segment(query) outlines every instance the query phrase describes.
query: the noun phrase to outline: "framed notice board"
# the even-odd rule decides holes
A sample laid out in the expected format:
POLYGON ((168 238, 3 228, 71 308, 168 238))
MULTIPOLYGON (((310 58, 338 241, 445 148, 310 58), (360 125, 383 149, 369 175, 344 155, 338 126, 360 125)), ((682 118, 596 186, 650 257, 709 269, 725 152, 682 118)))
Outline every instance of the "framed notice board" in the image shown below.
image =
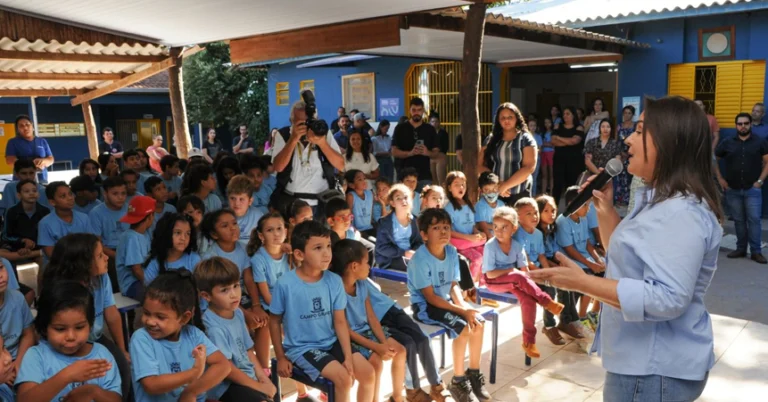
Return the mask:
POLYGON ((342 90, 343 104, 347 110, 356 109, 375 120, 377 115, 376 110, 375 77, 375 73, 365 73, 361 74, 349 75, 342 76, 342 90))

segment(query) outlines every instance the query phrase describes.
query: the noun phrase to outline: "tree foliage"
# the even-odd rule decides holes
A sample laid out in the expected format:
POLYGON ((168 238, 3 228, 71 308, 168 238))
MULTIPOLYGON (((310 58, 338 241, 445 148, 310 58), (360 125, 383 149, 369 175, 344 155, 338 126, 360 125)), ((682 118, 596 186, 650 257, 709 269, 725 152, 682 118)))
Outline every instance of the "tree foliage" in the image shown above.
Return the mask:
POLYGON ((265 141, 269 133, 269 126, 267 75, 265 70, 253 68, 241 68, 231 65, 228 45, 224 43, 212 43, 205 46, 204 50, 184 60, 183 71, 185 98, 189 122, 213 123, 217 127, 224 126, 232 131, 241 123, 247 124, 251 136, 259 145, 265 141))

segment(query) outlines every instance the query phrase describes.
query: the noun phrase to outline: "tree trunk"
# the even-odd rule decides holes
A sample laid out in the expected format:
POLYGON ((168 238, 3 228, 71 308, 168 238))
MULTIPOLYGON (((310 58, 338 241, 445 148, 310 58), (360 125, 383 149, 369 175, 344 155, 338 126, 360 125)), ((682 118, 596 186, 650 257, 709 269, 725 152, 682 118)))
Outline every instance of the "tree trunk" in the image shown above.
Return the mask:
MULTIPOLYGON (((191 149, 191 142, 184 95, 184 90, 182 74, 182 63, 181 52, 179 48, 171 48, 171 55, 174 59, 174 66, 169 69, 169 92, 171 104, 174 132, 175 143, 178 157, 182 159, 187 159, 189 150, 191 149)), ((169 151, 173 144, 168 144, 169 151)))
POLYGON ((483 1, 470 4, 466 19, 463 52, 462 71, 460 85, 459 101, 460 105, 461 131, 463 139, 463 170, 467 177, 467 190, 471 200, 476 202, 478 195, 478 161, 480 145, 480 128, 478 104, 478 96, 480 79, 482 47, 487 6, 483 1))

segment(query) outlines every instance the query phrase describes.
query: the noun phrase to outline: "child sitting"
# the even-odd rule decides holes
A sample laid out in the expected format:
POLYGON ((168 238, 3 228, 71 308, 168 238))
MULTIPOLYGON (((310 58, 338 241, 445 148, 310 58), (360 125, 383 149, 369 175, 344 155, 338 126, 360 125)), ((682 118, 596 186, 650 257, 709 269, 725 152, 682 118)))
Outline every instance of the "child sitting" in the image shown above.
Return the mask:
POLYGON ((347 171, 345 177, 349 189, 346 195, 346 201, 354 217, 354 228, 361 233, 362 238, 367 238, 375 235, 375 231, 373 227, 372 208, 373 210, 373 192, 368 189, 368 181, 364 173, 359 170, 354 169, 347 171))
POLYGON ((224 402, 247 401, 258 402, 271 401, 276 392, 276 388, 265 373, 254 352, 254 343, 250 335, 242 312, 239 308, 239 301, 242 294, 239 278, 239 270, 232 262, 220 257, 213 257, 200 264, 195 270, 194 276, 198 284, 201 296, 207 301, 208 307, 202 317, 208 337, 230 363, 231 370, 225 381, 216 386, 207 393, 207 398, 224 402))
POLYGON ((126 204, 129 204, 133 197, 137 195, 145 195, 138 191, 138 182, 139 174, 135 171, 131 169, 126 169, 120 172, 120 176, 125 183, 126 187, 126 204))
POLYGON ((415 168, 408 167, 401 170, 400 175, 402 176, 401 180, 402 184, 406 185, 411 192, 412 205, 412 209, 411 213, 415 216, 419 216, 422 209, 421 206, 421 194, 416 192, 418 184, 418 173, 415 168))
POLYGON ((390 329, 381 325, 372 308, 372 302, 368 295, 369 284, 367 279, 370 273, 370 268, 367 251, 361 243, 350 239, 344 239, 333 246, 333 255, 331 270, 342 278, 343 284, 347 299, 346 315, 350 328, 350 333, 353 349, 368 359, 375 371, 374 396, 372 401, 379 401, 379 387, 383 361, 392 360, 391 371, 393 390, 390 402, 403 402, 403 386, 405 378, 406 349, 391 336, 390 329))
POLYGON ((46 194, 53 211, 41 219, 38 228, 38 238, 37 245, 42 248, 46 258, 50 258, 51 254, 56 243, 59 239, 70 233, 94 233, 87 215, 74 210, 74 197, 69 187, 64 181, 57 181, 49 184, 46 188, 46 194))
POLYGON ((523 244, 513 240, 513 235, 518 229, 518 216, 514 209, 509 207, 501 207, 494 214, 493 220, 495 237, 486 243, 483 264, 483 272, 488 289, 497 292, 514 293, 521 305, 523 325, 523 349, 528 356, 534 358, 540 357, 540 353, 536 347, 536 329, 535 324, 537 303, 553 314, 558 314, 563 310, 563 305, 554 301, 531 280, 525 274, 530 268, 523 244))
POLYGON ((100 185, 102 180, 101 176, 99 175, 99 171, 100 167, 97 161, 87 158, 81 161, 79 165, 79 176, 85 176, 89 177, 92 181, 98 185, 100 185))
POLYGON ((484 327, 484 320, 481 315, 463 300, 458 285, 460 275, 457 251, 450 243, 451 235, 451 217, 444 209, 428 209, 423 212, 418 221, 420 232, 426 243, 415 252, 408 265, 408 287, 414 318, 426 324, 444 327, 453 341, 453 366, 454 376, 448 388, 454 399, 458 402, 472 401, 476 398, 485 401, 490 400, 491 396, 484 386, 484 377, 480 370, 480 364, 484 327), (469 350, 469 369, 465 371, 464 361, 467 345, 469 350))
POLYGON ((477 228, 489 239, 493 236, 493 213, 500 207, 505 206, 504 202, 499 199, 499 177, 495 174, 491 172, 482 172, 479 178, 479 187, 482 195, 475 206, 475 220, 477 224, 477 228))
POLYGON ((115 360, 107 348, 100 344, 88 342, 91 328, 94 324, 94 300, 86 286, 76 281, 59 281, 55 285, 42 292, 39 300, 35 328, 41 339, 39 344, 30 348, 25 355, 15 382, 18 401, 98 401, 121 402, 121 380, 115 360))
POLYGON ((411 212, 411 190, 403 184, 395 184, 390 190, 386 198, 394 212, 380 220, 377 230, 375 255, 376 262, 380 268, 385 269, 390 268, 401 271, 405 271, 407 262, 413 255, 416 250, 424 244, 420 235, 416 219, 411 212))
POLYGON ((262 211, 252 206, 254 189, 253 181, 248 177, 244 175, 239 175, 232 177, 226 189, 229 205, 236 217, 240 232, 239 241, 243 246, 247 246, 253 230, 257 225, 259 220, 263 214, 262 211))
MULTIPOLYGON (((124 171, 130 169, 135 173, 137 178, 136 187, 139 191, 144 191, 144 181, 149 177, 153 176, 153 174, 146 172, 145 169, 146 164, 143 161, 142 150, 134 148, 124 152, 123 158, 125 169, 124 171)), ((129 196, 131 195, 129 190, 129 196)))
POLYGON ((182 195, 194 195, 204 202, 206 212, 213 212, 222 208, 222 200, 213 192, 216 188, 216 179, 210 166, 203 162, 196 162, 190 164, 187 168, 183 177, 182 186, 182 195))
POLYGON ((12 379, 16 377, 26 352, 36 343, 31 310, 24 296, 18 289, 12 267, 2 262, 0 266, 0 308, 0 334, 6 341, 3 349, 10 353, 11 366, 8 370, 12 373, 12 379))
POLYGON ((375 227, 377 227, 379 220, 387 216, 391 213, 391 210, 388 199, 388 194, 392 184, 387 178, 379 177, 375 182, 375 191, 376 189, 372 211, 373 222, 375 227))
POLYGON ((330 232, 320 222, 308 221, 297 225, 292 235, 291 242, 293 256, 298 263, 297 268, 282 275, 275 285, 270 311, 270 332, 278 364, 278 374, 283 377, 291 377, 294 364, 314 381, 321 375, 333 383, 337 401, 350 402, 350 392, 355 379, 359 382, 356 402, 373 402, 375 375, 373 367, 360 353, 352 353, 349 328, 344 312, 347 302, 342 281, 339 276, 326 271, 332 259, 330 232))
POLYGON ((192 275, 186 268, 163 273, 147 287, 142 306, 143 312, 142 319, 143 327, 134 333, 130 342, 130 352, 133 371, 132 381, 136 402, 163 401, 205 401, 206 394, 224 381, 231 372, 231 363, 205 335, 198 300, 198 290, 192 275))
POLYGON ((179 168, 179 160, 177 156, 173 155, 164 155, 160 161, 160 165, 162 172, 159 176, 165 184, 168 194, 168 199, 171 204, 175 205, 180 195, 182 179, 179 176, 180 173, 179 168))
POLYGON ((237 175, 242 173, 237 159, 222 152, 218 155, 224 155, 221 157, 217 157, 214 161, 213 167, 215 168, 215 180, 217 185, 214 192, 222 201, 222 207, 229 207, 226 190, 230 180, 237 175))
POLYGON ((327 201, 325 213, 328 225, 332 231, 331 236, 333 245, 339 240, 348 239, 361 240, 361 235, 356 229, 352 227, 352 223, 354 216, 351 209, 346 201, 340 198, 335 198, 327 201))
POLYGON ((270 177, 262 159, 250 154, 244 154, 240 163, 243 173, 251 179, 253 183, 254 189, 252 206, 264 214, 269 213, 269 202, 274 188, 266 183, 265 177, 270 177))
POLYGON ((192 220, 185 215, 176 213, 168 213, 156 222, 155 234, 152 238, 149 255, 144 263, 144 284, 145 288, 158 276, 168 270, 185 269, 194 272, 196 266, 201 259, 197 252, 196 234, 192 226, 192 220))
POLYGON ((28 159, 17 159, 14 163, 13 173, 16 179, 7 183, 3 189, 1 202, 6 211, 15 205, 20 201, 19 195, 20 191, 17 187, 19 182, 23 180, 28 180, 32 181, 36 184, 38 192, 38 198, 37 202, 46 207, 50 208, 44 187, 37 182, 37 172, 36 167, 33 161, 28 159))
POLYGON ((167 202, 168 198, 168 191, 162 179, 158 176, 151 176, 144 181, 144 190, 146 195, 151 197, 156 201, 154 213, 155 217, 153 224, 150 229, 150 234, 154 236, 155 227, 158 221, 167 213, 176 213, 177 211, 175 207, 167 202))
POLYGON ((19 258, 38 258, 42 255, 37 244, 38 236, 38 224, 50 212, 49 208, 39 203, 38 186, 33 180, 22 179, 15 186, 18 190, 17 196, 20 201, 6 210, 4 222, 5 226, 2 235, 4 246, 8 251, 18 253, 19 258))
POLYGON ((82 213, 88 215, 92 209, 101 203, 98 198, 99 196, 99 187, 89 176, 77 176, 70 181, 70 187, 75 196, 75 201, 74 210, 82 213))
POLYGON ((180 198, 177 204, 177 210, 190 218, 194 229, 197 243, 197 251, 199 255, 206 255, 210 247, 211 243, 201 232, 201 225, 203 217, 205 213, 205 207, 202 201, 195 196, 189 195, 180 198))
POLYGON ((118 280, 116 272, 116 251, 122 234, 130 228, 129 224, 120 222, 120 219, 127 213, 128 205, 126 202, 127 193, 126 186, 122 178, 118 176, 106 177, 102 183, 102 188, 104 192, 104 202, 93 209, 89 214, 89 218, 91 222, 91 226, 97 236, 101 238, 104 253, 109 257, 108 269, 109 275, 113 288, 113 292, 118 291, 118 280))
POLYGON ((120 238, 116 252, 116 269, 118 278, 119 288, 122 295, 138 300, 142 299, 144 292, 144 272, 142 265, 150 253, 151 237, 148 231, 154 222, 155 199, 145 196, 136 196, 131 200, 126 214, 119 221, 130 225, 130 229, 126 230, 120 238))
POLYGON ((445 191, 442 186, 436 185, 426 185, 422 190, 420 195, 422 202, 421 206, 422 210, 433 208, 437 208, 441 209, 445 207, 446 195, 445 191))
POLYGON ((470 261, 470 272, 473 280, 476 284, 481 281, 482 271, 483 247, 487 239, 485 234, 479 231, 475 225, 475 210, 466 191, 466 177, 462 172, 454 171, 449 173, 446 179, 446 187, 448 202, 445 207, 446 212, 450 215, 452 224, 451 243, 458 251, 470 261))

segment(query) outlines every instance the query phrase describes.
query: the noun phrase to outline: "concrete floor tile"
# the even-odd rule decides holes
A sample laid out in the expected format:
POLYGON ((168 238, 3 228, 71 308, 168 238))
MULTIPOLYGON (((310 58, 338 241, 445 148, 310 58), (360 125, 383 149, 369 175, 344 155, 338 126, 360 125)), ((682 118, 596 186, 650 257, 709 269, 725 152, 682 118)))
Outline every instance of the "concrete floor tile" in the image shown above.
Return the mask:
POLYGON ((582 402, 595 392, 595 390, 566 381, 535 373, 527 372, 514 380, 492 395, 495 401, 514 402, 546 402, 550 401, 565 402, 582 402))
POLYGON ((593 389, 598 389, 603 385, 605 378, 605 371, 602 366, 600 359, 597 357, 573 353, 566 351, 560 351, 543 360, 540 364, 535 366, 532 371, 536 373, 567 381, 593 389))

